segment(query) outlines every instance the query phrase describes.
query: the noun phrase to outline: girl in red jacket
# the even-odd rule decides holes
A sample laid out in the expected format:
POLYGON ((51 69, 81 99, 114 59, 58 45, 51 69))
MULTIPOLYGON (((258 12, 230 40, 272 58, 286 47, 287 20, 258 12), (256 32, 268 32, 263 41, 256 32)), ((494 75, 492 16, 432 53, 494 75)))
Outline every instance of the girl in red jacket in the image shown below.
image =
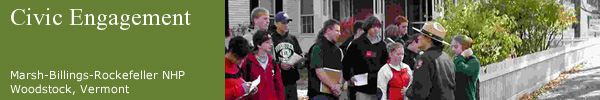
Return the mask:
POLYGON ((269 32, 265 31, 258 31, 253 37, 253 41, 255 48, 255 52, 248 55, 245 61, 241 64, 242 75, 245 80, 250 81, 256 80, 260 75, 260 84, 256 87, 261 89, 259 89, 256 94, 244 98, 247 100, 284 100, 285 98, 279 67, 274 64, 274 60, 269 53, 273 46, 272 40, 270 38, 269 32))

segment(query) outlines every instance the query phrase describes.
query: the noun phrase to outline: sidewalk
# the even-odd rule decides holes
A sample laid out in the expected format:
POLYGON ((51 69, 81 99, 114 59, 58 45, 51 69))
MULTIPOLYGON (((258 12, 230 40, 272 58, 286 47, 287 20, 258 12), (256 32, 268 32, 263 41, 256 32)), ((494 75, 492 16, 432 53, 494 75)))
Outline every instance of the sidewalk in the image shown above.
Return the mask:
POLYGON ((579 72, 573 73, 567 76, 567 78, 560 84, 556 87, 552 88, 547 94, 542 95, 537 99, 546 100, 600 100, 600 57, 594 57, 584 62, 584 68, 579 72))
POLYGON ((307 74, 308 74, 306 69, 300 69, 299 71, 301 75, 300 81, 299 79, 297 82, 297 93, 299 100, 308 100, 307 89, 308 85, 307 81, 308 83, 307 74))

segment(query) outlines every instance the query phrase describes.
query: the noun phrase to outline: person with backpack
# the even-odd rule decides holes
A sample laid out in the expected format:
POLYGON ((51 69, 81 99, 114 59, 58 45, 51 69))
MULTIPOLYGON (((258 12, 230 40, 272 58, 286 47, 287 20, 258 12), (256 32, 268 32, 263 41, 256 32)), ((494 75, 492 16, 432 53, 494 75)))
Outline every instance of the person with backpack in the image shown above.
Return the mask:
POLYGON ((363 31, 362 32, 362 27, 364 23, 364 21, 362 20, 356 20, 358 21, 354 22, 353 26, 352 30, 353 29, 351 33, 352 35, 342 43, 339 47, 340 48, 344 51, 344 55, 347 49, 351 44, 353 40, 357 38, 361 35, 362 35, 363 31))
POLYGON ((250 82, 246 82, 242 77, 242 72, 239 66, 238 65, 246 59, 246 57, 250 51, 249 48, 250 48, 247 40, 240 36, 236 36, 231 39, 228 45, 228 47, 227 51, 225 55, 225 100, 236 100, 239 98, 246 96, 245 94, 251 94, 256 93, 257 89, 259 88, 250 89, 250 82))
POLYGON ((241 67, 242 71, 242 77, 247 81, 253 81, 260 77, 260 82, 257 88, 260 88, 256 94, 248 96, 244 99, 249 100, 284 100, 284 91, 281 77, 281 73, 274 59, 270 56, 269 52, 272 48, 273 44, 270 36, 268 31, 258 31, 253 37, 253 42, 255 47, 254 49, 254 53, 249 54, 244 62, 241 67))
MULTIPOLYGON (((344 56, 348 56, 347 51, 348 47, 352 44, 352 42, 363 34, 363 30, 362 27, 364 23, 364 21, 362 20, 356 20, 358 21, 354 22, 352 36, 351 36, 340 45, 339 48, 343 50, 344 56)), ((345 88, 344 92, 348 99, 351 100, 356 100, 355 96, 356 92, 356 88, 355 90, 353 83, 352 85, 349 81, 344 81, 345 84, 344 84, 343 88, 345 88)), ((348 70, 348 72, 352 73, 352 70, 348 70)))

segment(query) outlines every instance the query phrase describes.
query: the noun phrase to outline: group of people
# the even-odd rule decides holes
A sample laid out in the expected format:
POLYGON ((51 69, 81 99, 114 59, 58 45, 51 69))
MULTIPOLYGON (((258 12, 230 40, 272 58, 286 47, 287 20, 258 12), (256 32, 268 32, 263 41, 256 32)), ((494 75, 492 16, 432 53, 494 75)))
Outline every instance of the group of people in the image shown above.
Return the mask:
POLYGON ((258 7, 252 10, 250 20, 252 26, 244 36, 237 36, 230 39, 226 48, 225 61, 226 72, 225 85, 225 98, 229 100, 243 99, 250 100, 298 100, 296 82, 300 77, 298 70, 302 66, 301 59, 302 51, 296 37, 288 34, 287 24, 292 21, 286 13, 280 12, 275 15, 275 25, 269 25, 270 18, 268 9, 258 7), (260 78, 260 82, 256 88, 250 89, 252 81, 260 78))
POLYGON ((355 21, 351 37, 341 42, 340 22, 334 19, 325 20, 322 29, 318 32, 316 41, 304 56, 296 37, 288 33, 287 24, 292 21, 285 12, 278 12, 275 16, 275 25, 269 25, 269 12, 265 8, 257 7, 251 11, 250 21, 252 28, 243 36, 232 37, 226 47, 225 62, 225 98, 229 100, 243 99, 250 100, 298 100, 296 82, 300 77, 298 69, 307 68, 308 90, 309 100, 337 100, 343 98, 354 100, 402 100, 406 99, 417 100, 477 100, 477 86, 480 64, 470 47, 473 43, 472 39, 465 35, 454 35, 450 44, 443 41, 446 31, 440 23, 434 22, 426 22, 421 29, 412 28, 418 33, 414 34, 407 34, 409 20, 402 16, 398 16, 393 24, 388 26, 383 33, 381 29, 382 25, 380 19, 374 16, 370 16, 363 20, 355 21), (449 56, 443 52, 444 46, 451 46, 454 56, 449 56), (260 82, 256 88, 250 89, 252 81, 260 78, 260 82), (340 74, 331 74, 332 71, 340 74))

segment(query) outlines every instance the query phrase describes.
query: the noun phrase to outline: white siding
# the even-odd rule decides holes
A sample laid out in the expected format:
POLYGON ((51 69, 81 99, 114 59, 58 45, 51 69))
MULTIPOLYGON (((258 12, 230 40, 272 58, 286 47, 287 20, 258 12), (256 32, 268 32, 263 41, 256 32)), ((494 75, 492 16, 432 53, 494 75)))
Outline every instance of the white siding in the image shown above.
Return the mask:
POLYGON ((300 6, 301 0, 284 0, 283 3, 284 6, 281 8, 283 8, 283 12, 287 13, 290 18, 294 20, 292 22, 288 24, 288 27, 290 34, 296 35, 296 36, 300 35, 301 32, 300 28, 301 30, 300 23, 301 25, 300 14, 300 6))
POLYGON ((229 6, 228 4, 229 16, 229 23, 230 27, 232 27, 236 26, 245 22, 248 24, 249 24, 250 9, 249 10, 250 5, 250 1, 248 0, 228 0, 229 6))

